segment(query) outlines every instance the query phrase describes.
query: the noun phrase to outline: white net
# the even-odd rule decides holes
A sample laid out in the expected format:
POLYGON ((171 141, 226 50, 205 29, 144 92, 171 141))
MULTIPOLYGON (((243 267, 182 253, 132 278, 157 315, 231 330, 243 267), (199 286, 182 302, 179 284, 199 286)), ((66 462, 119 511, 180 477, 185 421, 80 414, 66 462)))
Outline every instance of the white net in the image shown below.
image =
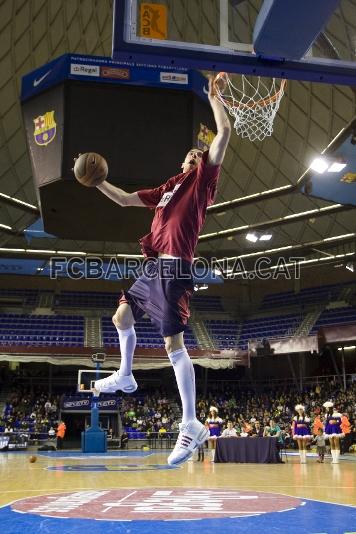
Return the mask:
POLYGON ((234 127, 237 134, 252 141, 258 140, 262 141, 266 137, 271 135, 273 131, 273 123, 281 101, 284 91, 286 80, 277 81, 273 78, 270 87, 263 81, 261 77, 256 78, 256 83, 251 83, 243 74, 240 78, 240 89, 233 84, 229 76, 225 73, 220 73, 215 79, 216 98, 228 109, 230 115, 234 117, 234 127))

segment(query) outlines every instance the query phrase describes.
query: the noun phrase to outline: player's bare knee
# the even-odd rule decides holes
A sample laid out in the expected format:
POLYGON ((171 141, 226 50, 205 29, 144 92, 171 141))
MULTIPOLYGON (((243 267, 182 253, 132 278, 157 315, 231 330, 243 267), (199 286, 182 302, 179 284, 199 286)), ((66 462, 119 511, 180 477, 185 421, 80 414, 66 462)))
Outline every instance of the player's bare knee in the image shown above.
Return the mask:
POLYGON ((184 348, 184 344, 183 337, 180 333, 176 335, 167 337, 164 338, 165 343, 165 347, 167 354, 169 354, 177 350, 183 349, 184 348))
POLYGON ((118 308, 116 312, 112 318, 112 321, 116 328, 121 330, 125 330, 133 326, 135 322, 133 316, 131 309, 127 304, 123 304, 118 308))
POLYGON ((168 354, 169 354, 173 351, 172 346, 172 342, 170 336, 169 338, 165 338, 165 349, 167 353, 168 354))

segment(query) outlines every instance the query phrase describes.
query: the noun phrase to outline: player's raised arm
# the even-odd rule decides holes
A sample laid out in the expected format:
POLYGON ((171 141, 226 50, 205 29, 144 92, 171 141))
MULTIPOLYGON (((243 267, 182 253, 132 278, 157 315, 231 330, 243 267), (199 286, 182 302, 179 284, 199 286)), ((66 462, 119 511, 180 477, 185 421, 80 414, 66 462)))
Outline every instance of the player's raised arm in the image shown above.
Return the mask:
POLYGON ((213 111, 217 129, 217 133, 209 149, 208 164, 211 165, 220 165, 224 158, 225 152, 229 142, 231 131, 231 126, 230 121, 221 102, 218 101, 215 97, 215 93, 212 75, 209 79, 209 91, 208 96, 211 107, 213 111))
POLYGON ((140 198, 137 192, 129 193, 113 185, 106 181, 97 186, 100 191, 113 201, 123 207, 148 207, 144 203, 140 198))

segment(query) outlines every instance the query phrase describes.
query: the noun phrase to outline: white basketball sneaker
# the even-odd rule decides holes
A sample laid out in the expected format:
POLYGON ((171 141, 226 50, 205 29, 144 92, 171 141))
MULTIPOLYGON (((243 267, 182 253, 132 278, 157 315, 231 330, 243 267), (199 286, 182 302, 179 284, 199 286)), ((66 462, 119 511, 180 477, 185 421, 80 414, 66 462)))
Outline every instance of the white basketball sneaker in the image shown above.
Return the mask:
POLYGON ((181 423, 179 425, 180 432, 174 448, 167 461, 169 465, 174 466, 180 465, 189 459, 197 448, 207 440, 210 434, 208 429, 196 419, 185 424, 181 423))
POLYGON ((102 393, 113 393, 120 390, 126 393, 133 393, 138 387, 132 373, 126 376, 121 375, 120 376, 118 370, 111 375, 105 378, 95 381, 94 386, 93 392, 94 396, 98 396, 102 393))

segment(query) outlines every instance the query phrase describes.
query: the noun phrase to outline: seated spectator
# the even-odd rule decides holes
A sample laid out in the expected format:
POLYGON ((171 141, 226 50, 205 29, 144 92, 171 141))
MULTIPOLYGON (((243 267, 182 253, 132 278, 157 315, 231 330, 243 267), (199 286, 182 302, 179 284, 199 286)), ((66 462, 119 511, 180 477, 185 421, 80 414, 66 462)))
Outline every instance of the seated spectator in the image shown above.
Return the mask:
POLYGON ((45 404, 44 406, 46 415, 48 415, 50 413, 52 406, 52 405, 49 399, 48 399, 45 404))
POLYGON ((270 421, 269 428, 267 435, 268 436, 277 438, 277 443, 279 447, 283 447, 283 442, 282 433, 281 429, 275 420, 271 419, 270 421))
POLYGON ((263 437, 264 433, 263 429, 259 421, 256 421, 253 426, 252 429, 252 437, 263 437))
POLYGON ((234 429, 232 421, 228 421, 227 426, 228 427, 224 429, 219 439, 221 438, 234 437, 238 437, 237 434, 235 427, 234 429))

